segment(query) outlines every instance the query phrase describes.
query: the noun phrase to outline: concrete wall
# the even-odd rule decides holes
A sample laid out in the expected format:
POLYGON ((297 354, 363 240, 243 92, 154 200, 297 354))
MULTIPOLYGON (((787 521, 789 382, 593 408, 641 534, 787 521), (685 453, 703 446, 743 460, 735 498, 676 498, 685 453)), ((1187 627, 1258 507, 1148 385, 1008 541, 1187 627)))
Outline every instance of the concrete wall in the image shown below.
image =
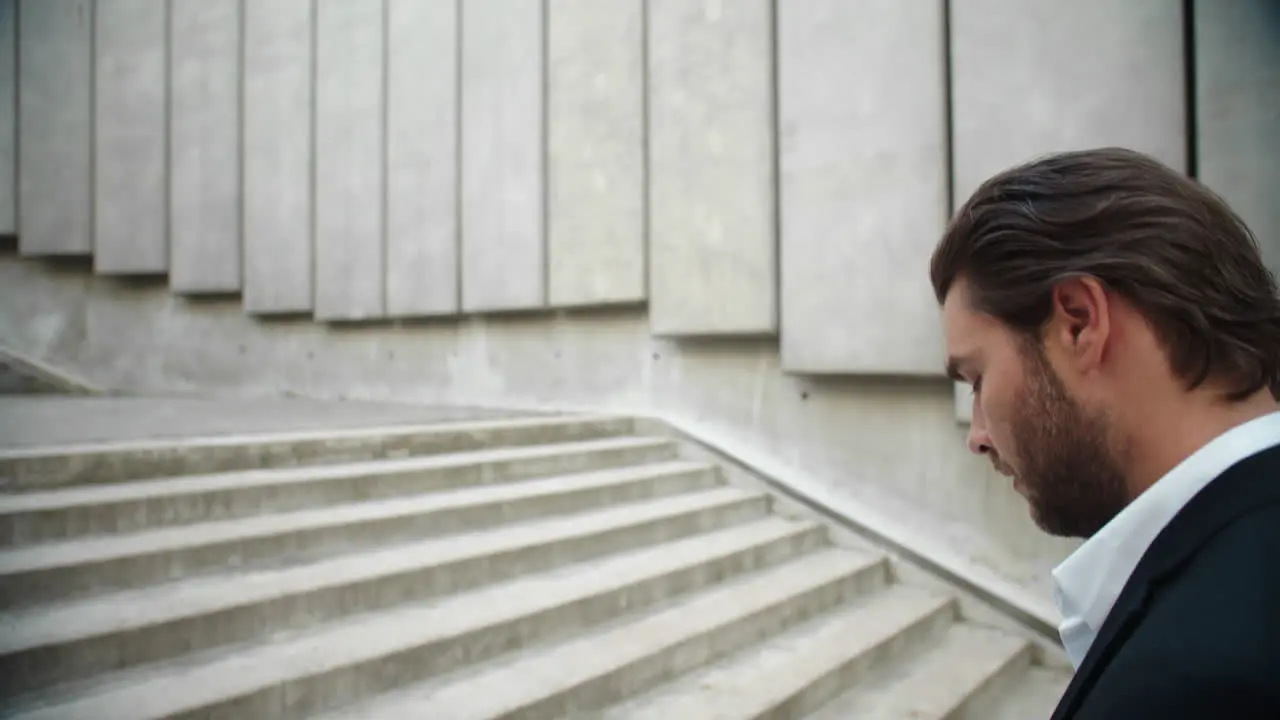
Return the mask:
POLYGON ((298 319, 256 319, 245 314, 235 298, 191 299, 172 295, 163 284, 92 276, 80 267, 0 255, 0 341, 103 386, 134 391, 255 396, 291 393, 305 396, 475 405, 580 407, 660 414, 686 424, 736 452, 770 459, 788 470, 782 477, 805 480, 838 497, 856 501, 917 530, 921 538, 1046 595, 1047 571, 1071 545, 1035 531, 1023 503, 1001 478, 963 448, 964 429, 953 421, 949 385, 944 379, 806 378, 785 373, 774 339, 663 339, 652 336, 643 308, 620 308, 334 326, 298 319))
POLYGON ((1137 146, 1200 176, 1238 206, 1274 259, 1280 256, 1276 163, 1276 5, 1268 0, 1197 0, 1190 18, 1176 0, 859 0, 271 0, 0 0, 0 233, 18 232, 18 253, 0 259, 0 341, 113 389, 357 397, 496 405, 586 406, 664 414, 789 468, 792 475, 893 516, 928 540, 1042 592, 1047 570, 1072 546, 1036 532, 1020 499, 962 446, 967 402, 941 375, 941 338, 926 275, 928 255, 951 209, 988 173, 1042 152, 1110 143, 1137 146))

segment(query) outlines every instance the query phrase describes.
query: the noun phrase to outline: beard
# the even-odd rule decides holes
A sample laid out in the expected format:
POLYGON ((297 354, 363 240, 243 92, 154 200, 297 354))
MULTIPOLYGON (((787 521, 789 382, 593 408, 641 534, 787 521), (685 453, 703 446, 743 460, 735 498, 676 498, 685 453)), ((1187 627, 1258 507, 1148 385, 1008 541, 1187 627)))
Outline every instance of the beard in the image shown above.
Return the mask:
POLYGON ((1129 503, 1127 488, 1107 416, 1100 412, 1090 412, 1070 396, 1038 345, 1026 349, 1026 388, 1013 412, 1014 421, 1012 436, 1018 454, 1017 475, 1037 526, 1050 535, 1090 538, 1129 503))

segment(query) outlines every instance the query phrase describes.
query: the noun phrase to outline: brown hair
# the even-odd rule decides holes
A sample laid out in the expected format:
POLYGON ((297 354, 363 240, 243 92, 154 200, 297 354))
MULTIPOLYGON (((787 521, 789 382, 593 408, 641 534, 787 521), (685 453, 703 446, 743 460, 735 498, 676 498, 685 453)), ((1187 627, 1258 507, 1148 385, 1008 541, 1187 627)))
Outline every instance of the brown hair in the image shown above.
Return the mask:
POLYGON ((1213 192, 1150 157, 1119 147, 1054 154, 999 173, 982 184, 956 213, 932 255, 931 280, 940 305, 957 278, 963 276, 969 284, 974 309, 996 317, 1015 330, 1037 340, 1051 312, 1051 293, 1056 284, 1073 277, 1092 276, 1136 306, 1153 326, 1168 355, 1173 371, 1193 389, 1211 378, 1225 382, 1229 399, 1239 400, 1265 387, 1280 398, 1280 307, 1275 280, 1262 263, 1256 240, 1240 218, 1213 192))

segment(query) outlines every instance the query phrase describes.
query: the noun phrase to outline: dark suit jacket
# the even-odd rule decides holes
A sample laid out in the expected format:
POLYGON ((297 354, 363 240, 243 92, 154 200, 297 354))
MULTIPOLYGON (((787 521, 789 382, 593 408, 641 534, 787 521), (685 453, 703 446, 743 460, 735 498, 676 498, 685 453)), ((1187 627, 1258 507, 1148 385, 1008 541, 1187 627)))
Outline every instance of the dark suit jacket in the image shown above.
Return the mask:
POLYGON ((1137 565, 1055 711, 1053 720, 1129 720, 1140 718, 1167 720, 1280 720, 1280 448, 1272 448, 1237 463, 1199 492, 1156 538, 1137 565))

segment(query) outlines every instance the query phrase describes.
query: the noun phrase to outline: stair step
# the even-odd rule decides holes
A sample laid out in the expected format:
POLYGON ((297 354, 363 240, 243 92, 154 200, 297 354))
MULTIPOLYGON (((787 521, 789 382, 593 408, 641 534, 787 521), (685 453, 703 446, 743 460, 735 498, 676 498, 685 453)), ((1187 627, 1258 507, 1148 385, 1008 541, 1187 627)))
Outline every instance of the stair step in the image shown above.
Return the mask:
POLYGON ((1050 718, 1071 679, 1071 674, 1068 670, 1038 666, 1031 666, 1011 676, 1007 682, 1001 683, 1003 692, 990 698, 986 708, 966 713, 967 717, 980 717, 989 720, 1027 720, 1031 718, 1050 718))
POLYGON ((509 661, 403 690, 336 713, 333 717, 394 719, 447 718, 454 720, 501 718, 555 718, 593 711, 759 641, 839 605, 854 596, 882 587, 888 577, 883 559, 834 548, 712 590, 658 612, 558 644, 532 649, 509 661))
MULTIPOLYGON (((1025 668, 1030 662, 1031 648, 1027 641, 996 631, 962 623, 952 626, 941 643, 927 653, 895 667, 896 672, 887 674, 873 683, 857 687, 828 704, 810 720, 842 720, 846 718, 873 720, 948 720, 959 716, 967 701, 986 684, 1000 675, 1025 668)), ((991 718, 986 713, 975 717, 991 718)))
POLYGON ((623 435, 633 432, 634 422, 628 418, 592 415, 517 418, 424 425, 397 425, 368 428, 313 430, 292 432, 67 445, 0 450, 0 491, 47 490, 68 485, 109 483, 189 474, 353 461, 476 450, 489 447, 545 444, 623 435))
POLYGON ((945 632, 955 619, 954 600, 907 586, 892 586, 860 603, 841 609, 760 646, 753 647, 710 668, 681 677, 675 682, 610 709, 602 716, 611 720, 686 718, 717 718, 723 720, 750 720, 803 717, 834 698, 870 670, 945 632))
MULTIPOLYGON (((393 499, 147 531, 124 535, 63 541, 0 552, 0 606, 10 608, 63 600, 95 592, 141 587, 216 569, 236 568, 271 559, 277 562, 305 559, 320 554, 371 547, 383 543, 469 531, 504 523, 600 508, 612 503, 671 495, 712 487, 717 483, 712 465, 678 461, 393 499)), ((767 510, 767 497, 760 495, 761 514, 767 510)))
MULTIPOLYGON (((756 526, 743 526, 591 562, 442 599, 348 619, 288 637, 170 664, 120 673, 64 695, 44 693, 39 705, 13 716, 26 720, 49 719, 140 720, 178 716, 259 717, 305 717, 402 685, 484 661, 531 643, 556 641, 568 634, 753 569, 759 560, 756 551, 764 541, 756 526)), ((888 578, 884 559, 831 549, 753 574, 663 612, 605 634, 560 645, 539 655, 549 665, 519 663, 460 688, 448 688, 439 696, 445 709, 469 696, 473 704, 512 698, 512 688, 503 685, 518 679, 526 693, 541 684, 537 676, 562 670, 562 679, 603 662, 596 677, 610 674, 608 667, 630 665, 635 676, 661 674, 659 666, 644 671, 639 660, 666 666, 695 661, 724 647, 749 642, 761 634, 842 601, 860 588, 882 585, 888 578)), ((447 712, 414 717, 455 717, 447 712)))
POLYGON ((158 527, 228 519, 356 501, 420 493, 536 477, 671 460, 676 457, 676 444, 666 439, 623 437, 539 446, 524 446, 317 467, 309 466, 190 476, 0 496, 0 547, 18 546, 88 535, 133 532, 158 527))
POLYGON ((485 532, 447 537, 340 556, 311 564, 235 575, 200 578, 0 616, 0 695, 6 696, 64 682, 331 620, 347 614, 377 610, 475 587, 744 522, 750 523, 724 532, 757 539, 758 563, 771 564, 819 546, 825 538, 821 525, 768 517, 751 520, 758 512, 745 494, 723 488, 638 503, 565 518, 538 521, 485 532))

